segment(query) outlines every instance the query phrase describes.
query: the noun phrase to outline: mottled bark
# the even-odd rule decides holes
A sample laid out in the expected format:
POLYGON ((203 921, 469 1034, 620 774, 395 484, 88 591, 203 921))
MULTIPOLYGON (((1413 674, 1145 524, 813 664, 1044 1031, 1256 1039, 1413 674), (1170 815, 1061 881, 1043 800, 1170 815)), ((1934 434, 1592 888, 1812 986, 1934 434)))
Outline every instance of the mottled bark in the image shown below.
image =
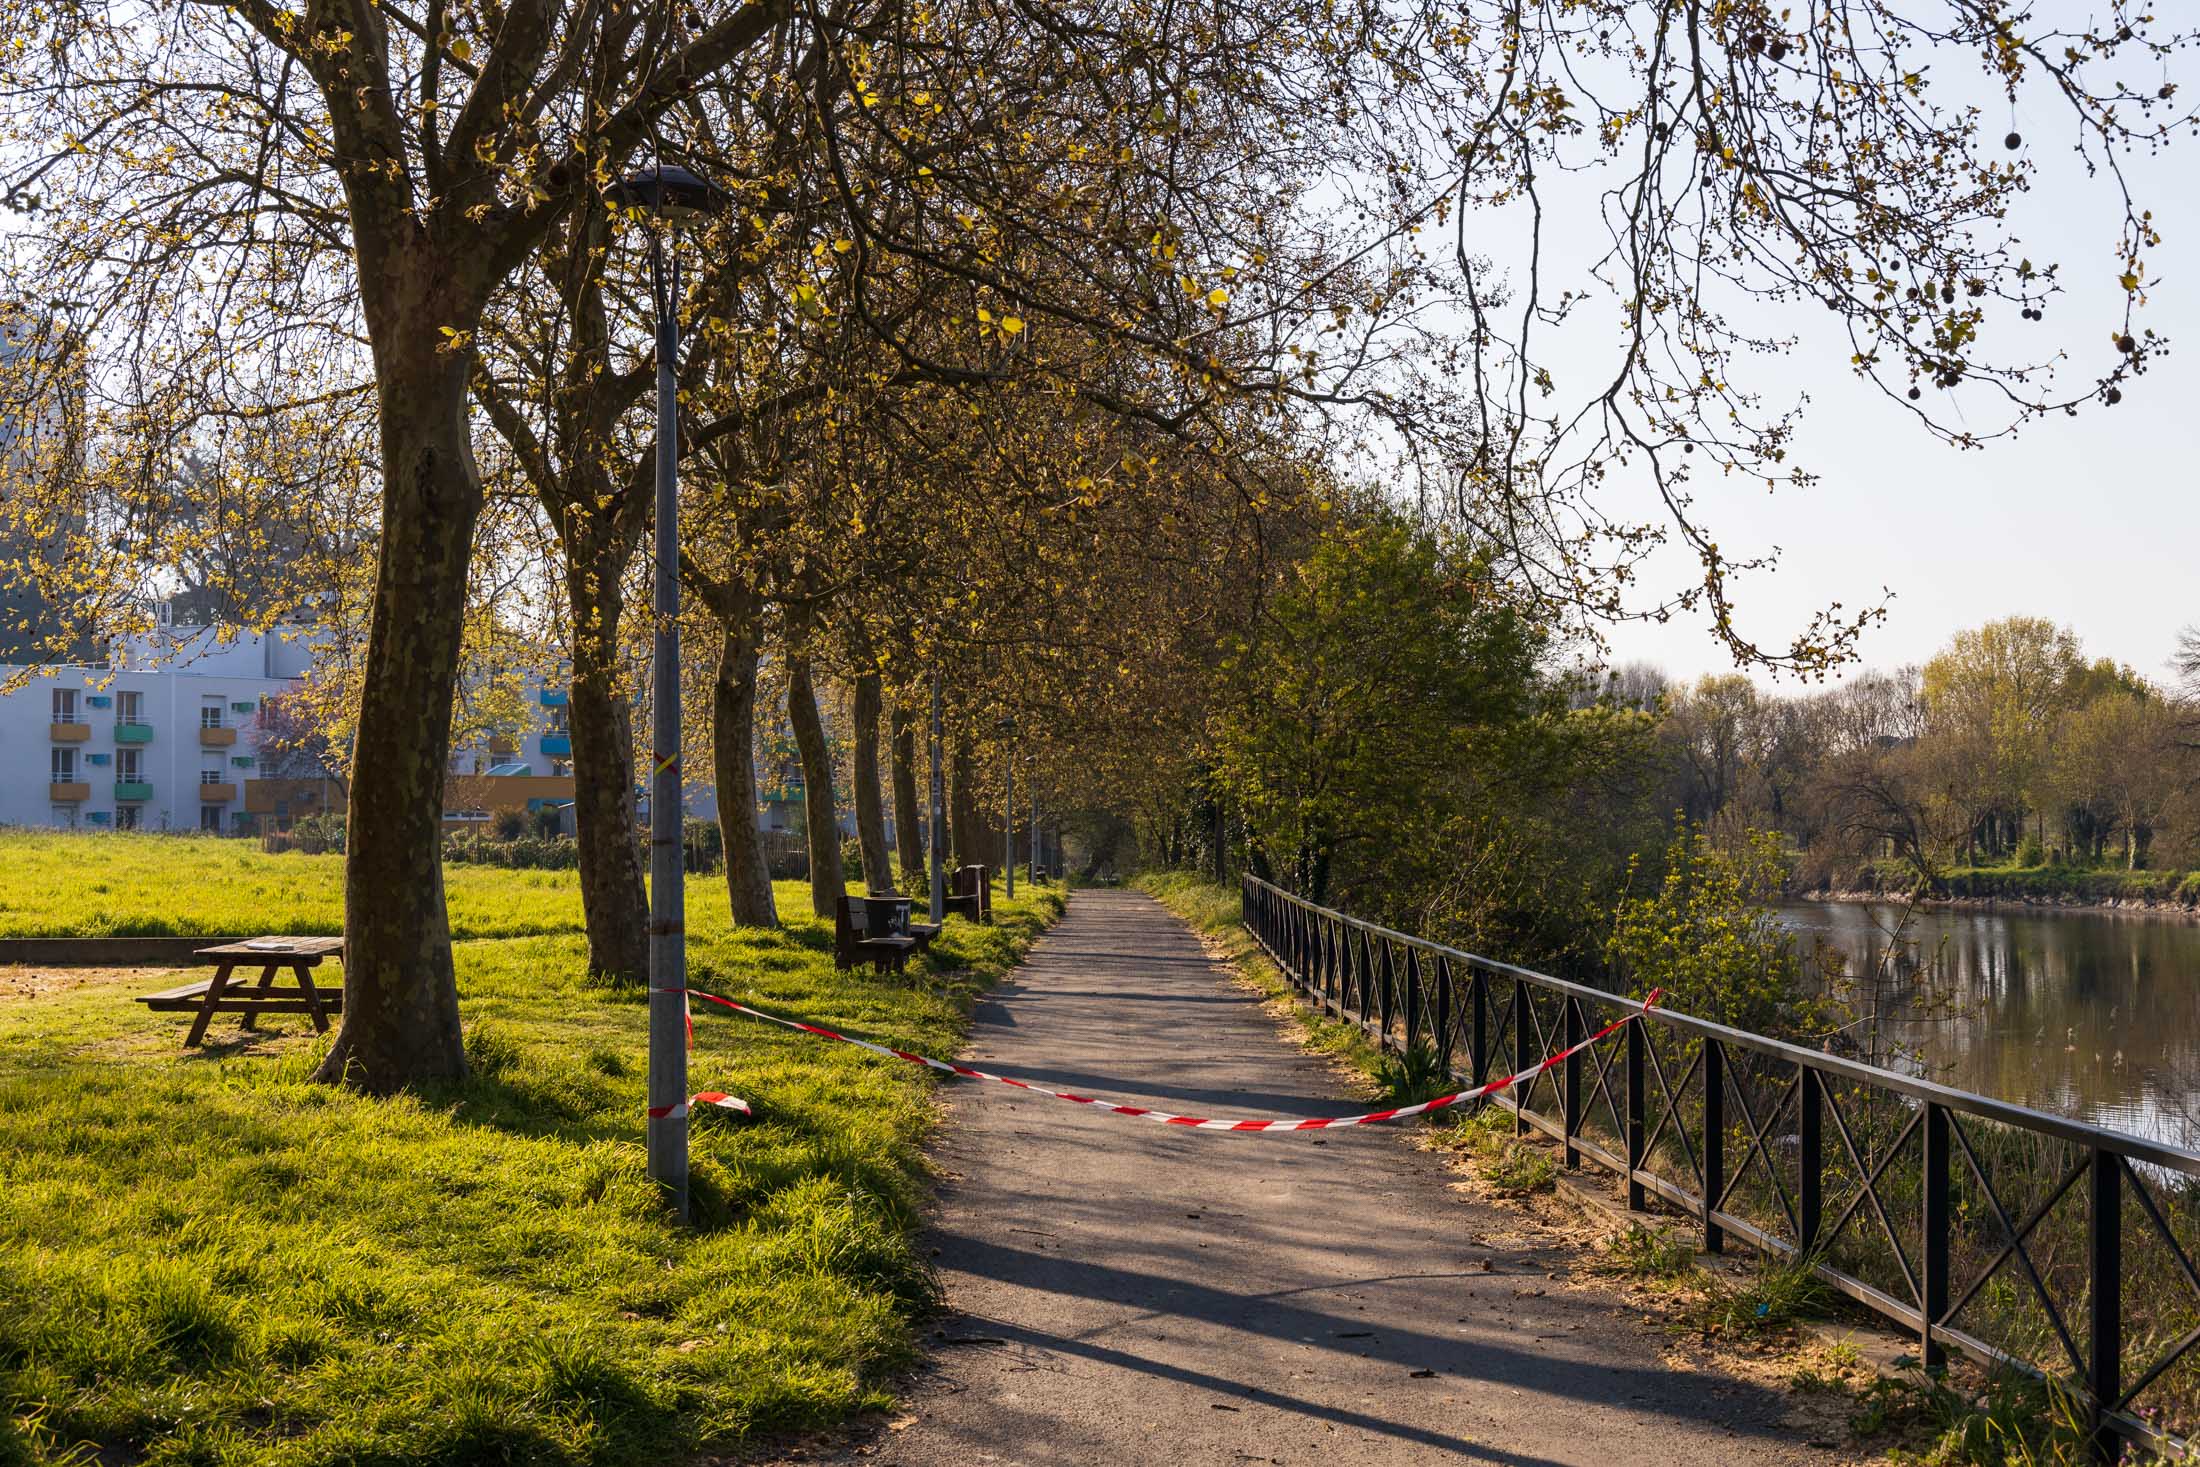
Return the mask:
POLYGON ((587 558, 574 549, 567 576, 573 628, 574 670, 568 705, 575 789, 575 816, 579 881, 592 976, 623 985, 643 986, 648 978, 647 899, 636 806, 631 708, 618 684, 616 648, 623 603, 620 581, 633 546, 627 544, 587 558))
POLYGON ((953 862, 956 866, 987 863, 985 822, 977 797, 974 756, 967 741, 957 741, 949 761, 950 789, 948 804, 953 862))
POLYGON ((754 724, 758 639, 747 627, 727 626, 714 680, 712 707, 715 781, 725 866, 733 923, 738 926, 775 928, 779 925, 768 871, 756 823, 754 724))
POLYGON ((788 658, 788 713, 804 772, 806 829, 808 840, 811 891, 814 914, 827 919, 834 917, 838 899, 847 892, 842 868, 831 759, 816 698, 809 656, 789 651, 788 658))
POLYGON ((894 884, 885 825, 884 802, 879 763, 878 737, 882 703, 880 678, 874 672, 856 678, 852 698, 853 794, 866 891, 892 892, 894 884))
POLYGON ((925 857, 925 836, 930 814, 919 797, 916 761, 917 721, 897 700, 890 719, 896 838, 901 878, 905 884, 920 884, 928 879, 925 857))
MULTIPOLYGON (((383 506, 378 566, 354 756, 347 829, 345 1000, 340 1030, 316 1077, 383 1094, 417 1083, 460 1079, 466 1071, 441 868, 442 818, 472 537, 484 496, 471 448, 466 357, 436 350, 438 321, 469 324, 425 282, 414 286, 414 308, 390 319, 389 296, 404 287, 385 279, 374 333, 382 448, 383 506)), ((425 272, 436 263, 405 250, 397 264, 425 272)))

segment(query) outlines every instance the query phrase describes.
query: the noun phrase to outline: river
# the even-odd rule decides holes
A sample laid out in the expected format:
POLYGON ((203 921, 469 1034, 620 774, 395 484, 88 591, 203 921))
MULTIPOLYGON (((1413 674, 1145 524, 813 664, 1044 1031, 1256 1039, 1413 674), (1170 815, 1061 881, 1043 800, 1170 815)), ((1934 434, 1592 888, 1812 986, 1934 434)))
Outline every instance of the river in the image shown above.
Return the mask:
POLYGON ((1893 972, 1881 1012, 1895 1016, 1886 1031, 1915 1056, 1900 1068, 1923 1071, 1946 1084, 2187 1146, 2200 1145, 2200 922, 2175 916, 2007 909, 1919 908, 1897 960, 1881 969, 1898 909, 1878 903, 1790 903, 1780 910, 1810 948, 1822 941, 1845 957, 1850 973, 1893 972))

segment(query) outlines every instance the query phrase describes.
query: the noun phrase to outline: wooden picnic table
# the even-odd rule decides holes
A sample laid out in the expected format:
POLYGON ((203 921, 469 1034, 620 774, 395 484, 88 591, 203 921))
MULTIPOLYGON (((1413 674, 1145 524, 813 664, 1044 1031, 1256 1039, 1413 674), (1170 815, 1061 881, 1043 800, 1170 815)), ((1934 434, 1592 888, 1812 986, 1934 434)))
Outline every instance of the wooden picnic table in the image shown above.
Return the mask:
POLYGON ((253 1030, 259 1013, 307 1013, 320 1033, 328 1030, 328 1015, 342 1012, 342 987, 316 988, 310 970, 331 956, 341 957, 342 937, 282 937, 270 936, 195 950, 196 961, 215 965, 213 977, 137 999, 155 1012, 190 1012, 196 1015, 184 1043, 186 1048, 201 1044, 214 1013, 240 1013, 244 1030, 253 1030), (231 976, 238 967, 261 966, 258 982, 231 985, 231 976), (287 967, 296 974, 296 986, 276 987, 277 974, 287 967))

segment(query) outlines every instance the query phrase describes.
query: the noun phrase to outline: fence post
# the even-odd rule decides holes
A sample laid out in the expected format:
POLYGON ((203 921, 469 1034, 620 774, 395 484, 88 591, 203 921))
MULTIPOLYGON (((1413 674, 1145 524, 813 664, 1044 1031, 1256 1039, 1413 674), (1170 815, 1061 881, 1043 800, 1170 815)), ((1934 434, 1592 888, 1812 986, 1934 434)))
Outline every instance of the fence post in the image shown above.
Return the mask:
POLYGON ((1724 1188, 1723 1170, 1724 1104, 1723 1050, 1717 1040, 1707 1037, 1703 1042, 1704 1109, 1703 1168, 1703 1227, 1704 1251, 1715 1255, 1723 1252, 1723 1230, 1714 1219, 1724 1188))
POLYGON ((1807 1064, 1799 1064, 1798 1084, 1799 1140, 1798 1171, 1798 1246, 1800 1255, 1808 1256, 1815 1248, 1822 1221, 1822 1180, 1823 1174, 1821 1080, 1817 1072, 1807 1064))
POLYGON ((1410 1051, 1415 1041, 1426 1005, 1422 989, 1422 974, 1416 949, 1408 947, 1403 1006, 1403 1029, 1405 1049, 1410 1051))
POLYGON ((1647 1196, 1638 1175, 1644 1164, 1646 1145, 1646 1090, 1645 1049, 1648 1039, 1645 1029, 1648 1019, 1639 1017, 1625 1027, 1626 1145, 1628 1175, 1626 1182, 1627 1205, 1630 1211, 1647 1210, 1647 1196))
POLYGON ((1448 957, 1440 954, 1437 960, 1434 1001, 1434 1028, 1437 1065, 1440 1073, 1449 1076, 1453 1047, 1453 1003, 1452 981, 1448 957))
POLYGON ((1472 1084, 1478 1087, 1488 1081, 1488 975, 1478 967, 1470 970, 1472 1013, 1470 1048, 1470 1073, 1472 1084))
POLYGON ((1526 1118, 1527 1100, 1532 1091, 1532 1081, 1527 1074, 1536 1061, 1532 1046, 1532 1027, 1529 1016, 1530 990, 1527 980, 1516 978, 1513 1014, 1514 1037, 1512 1074, 1518 1078, 1513 1090, 1516 1135, 1524 1134, 1527 1128, 1526 1118))
POLYGON ((2091 1425, 2091 1455, 2097 1463, 2116 1463, 2122 1443, 2106 1414, 2121 1395, 2122 1164, 2118 1155, 2096 1146, 2090 1157, 2090 1218, 2089 1223, 2091 1360, 2088 1373, 2091 1425))
POLYGON ((1393 942, 1385 938, 1381 943, 1380 990, 1377 1006, 1378 1044, 1379 1049, 1388 1049, 1392 1043, 1394 1022, 1397 1010, 1398 978, 1395 961, 1395 948, 1393 942))
MULTIPOLYGON (((1563 1062, 1563 1121, 1564 1165, 1571 1170, 1580 1166, 1580 1152, 1576 1143, 1580 1132, 1582 1118, 1581 1099, 1581 1055, 1574 1054, 1563 1062)), ((1580 1040, 1583 1032, 1583 1022, 1578 999, 1571 993, 1564 996, 1563 1045, 1569 1049, 1580 1040)))
POLYGON ((1922 1226, 1922 1294, 1921 1361, 1928 1373, 1945 1368, 1945 1350, 1934 1333, 1947 1309, 1949 1276, 1950 1192, 1949 1122, 1946 1108, 1927 1100, 1924 1120, 1922 1226))

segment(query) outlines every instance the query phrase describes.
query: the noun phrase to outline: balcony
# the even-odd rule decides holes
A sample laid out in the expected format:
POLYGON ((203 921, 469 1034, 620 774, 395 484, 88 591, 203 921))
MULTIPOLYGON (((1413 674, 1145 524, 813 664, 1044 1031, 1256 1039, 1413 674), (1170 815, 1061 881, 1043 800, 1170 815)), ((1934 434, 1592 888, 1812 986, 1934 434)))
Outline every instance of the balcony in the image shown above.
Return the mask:
POLYGON ((201 726, 199 730, 199 742, 202 748, 226 748, 235 745, 238 731, 233 727, 221 726, 201 726))
POLYGON ((49 725, 50 738, 53 743, 62 744, 80 744, 89 740, 91 730, 88 724, 73 722, 54 722, 49 725))
POLYGON ((568 692, 563 689, 543 688, 540 692, 540 705, 544 707, 563 707, 568 705, 568 692))
POLYGON ((225 804, 233 802, 237 796, 237 786, 231 782, 209 783, 202 782, 198 787, 199 799, 202 804, 225 804))
POLYGON ((49 784, 49 799, 55 803, 79 803, 90 798, 91 789, 89 783, 80 781, 56 781, 49 784))
POLYGON ((508 756, 518 753, 518 745, 516 740, 508 736, 499 735, 488 738, 487 749, 492 756, 508 756))
POLYGON ((114 788, 114 796, 117 801, 126 802, 140 802, 150 800, 153 795, 153 787, 151 783, 143 780, 129 780, 117 779, 114 788))
POLYGON ((151 742, 153 737, 153 727, 148 723, 127 723, 117 722, 114 731, 115 743, 123 745, 139 745, 151 742))
POLYGON ((572 746, 570 734, 544 734, 540 740, 541 753, 548 757, 571 757, 572 746))

